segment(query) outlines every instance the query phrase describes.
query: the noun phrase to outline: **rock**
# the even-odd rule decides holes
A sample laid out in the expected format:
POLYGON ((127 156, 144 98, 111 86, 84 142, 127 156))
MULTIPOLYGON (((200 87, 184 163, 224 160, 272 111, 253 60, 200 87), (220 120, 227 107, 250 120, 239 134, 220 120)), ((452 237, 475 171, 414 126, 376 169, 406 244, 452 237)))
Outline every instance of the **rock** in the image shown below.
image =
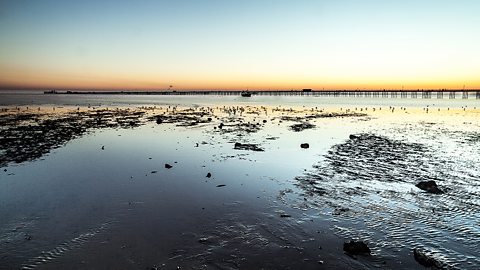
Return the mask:
POLYGON ((261 122, 266 123, 267 123, 267 120, 264 120, 261 122))
POLYGON ((173 166, 167 163, 165 165, 166 170, 167 169, 169 169, 173 167, 173 166))
POLYGON ((103 150, 106 148, 103 146, 100 148, 103 150))
POLYGON ((369 254, 372 252, 371 251, 367 245, 362 241, 354 241, 352 240, 348 243, 344 243, 343 248, 343 250, 347 253, 351 255, 356 255, 369 254))
POLYGON ((283 218, 291 217, 291 215, 287 214, 281 214, 280 217, 283 218))
POLYGON ((259 147, 257 144, 243 144, 238 142, 234 144, 234 149, 238 150, 242 150, 259 151, 264 151, 264 149, 259 147))
POLYGON ((443 194, 444 192, 440 189, 438 187, 435 181, 431 180, 429 181, 422 181, 415 185, 417 186, 418 188, 430 193, 437 194, 443 194))
POLYGON ((198 241, 199 243, 206 244, 212 241, 209 241, 209 238, 205 237, 202 238, 201 237, 198 241))
POLYGON ((307 143, 303 143, 299 146, 304 149, 308 149, 309 148, 309 144, 307 143))
POLYGON ((208 173, 207 173, 206 177, 208 178, 212 178, 210 177, 212 176, 210 172, 208 173))
POLYGON ((215 187, 225 187, 227 185, 223 184, 220 184, 215 187))
POLYGON ((354 135, 352 133, 349 137, 350 140, 358 139, 360 137, 358 135, 354 135))
POLYGON ((432 256, 428 255, 423 251, 419 249, 415 248, 413 254, 414 252, 414 257, 417 262, 422 265, 426 267, 435 267, 440 269, 442 268, 442 264, 434 258, 432 256))
POLYGON ((158 172, 155 170, 150 172, 152 173, 150 174, 154 174, 158 172))

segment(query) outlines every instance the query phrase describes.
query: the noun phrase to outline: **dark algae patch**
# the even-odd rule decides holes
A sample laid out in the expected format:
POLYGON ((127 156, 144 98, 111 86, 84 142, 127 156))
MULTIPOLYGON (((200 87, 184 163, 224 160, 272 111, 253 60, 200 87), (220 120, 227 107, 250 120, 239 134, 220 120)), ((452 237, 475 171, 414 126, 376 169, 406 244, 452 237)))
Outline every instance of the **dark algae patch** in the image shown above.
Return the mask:
POLYGON ((143 122, 143 118, 144 112, 139 110, 121 109, 112 110, 104 109, 84 111, 47 115, 27 113, 16 113, 0 114, 0 120, 2 127, 0 131, 0 167, 6 166, 9 162, 20 163, 37 159, 48 153, 53 149, 60 147, 70 140, 77 138, 94 129, 111 128, 132 128, 140 126, 143 122))

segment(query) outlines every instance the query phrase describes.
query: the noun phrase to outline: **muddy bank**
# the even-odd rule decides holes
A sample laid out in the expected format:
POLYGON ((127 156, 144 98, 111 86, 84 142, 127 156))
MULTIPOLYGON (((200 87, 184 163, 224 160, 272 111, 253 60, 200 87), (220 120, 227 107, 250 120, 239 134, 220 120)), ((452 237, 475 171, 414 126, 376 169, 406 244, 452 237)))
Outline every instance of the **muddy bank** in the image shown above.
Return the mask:
POLYGON ((53 149, 60 147, 69 141, 96 129, 109 128, 134 128, 140 126, 144 121, 143 117, 145 112, 140 110, 120 109, 113 110, 103 109, 97 110, 83 111, 55 114, 29 113, 5 113, 0 115, 0 122, 3 126, 0 130, 0 167, 6 166, 9 162, 20 163, 37 159, 48 153, 53 149))

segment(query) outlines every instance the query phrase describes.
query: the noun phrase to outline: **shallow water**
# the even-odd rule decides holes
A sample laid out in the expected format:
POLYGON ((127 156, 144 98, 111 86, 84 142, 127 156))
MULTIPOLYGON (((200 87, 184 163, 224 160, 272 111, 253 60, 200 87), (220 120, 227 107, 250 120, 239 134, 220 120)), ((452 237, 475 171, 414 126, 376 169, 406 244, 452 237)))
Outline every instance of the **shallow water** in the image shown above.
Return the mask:
MULTIPOLYGON (((51 106, 89 105, 107 107, 163 106, 163 111, 146 111, 147 115, 178 115, 183 109, 192 107, 199 111, 202 106, 220 106, 203 117, 205 121, 191 126, 192 120, 165 118, 158 125, 155 118, 146 117, 139 126, 115 126, 90 129, 29 160, 8 161, 0 172, 0 269, 106 269, 170 269, 178 267, 189 269, 319 269, 409 269, 422 267, 413 259, 412 248, 422 248, 441 262, 445 268, 478 269, 479 264, 480 170, 478 166, 480 154, 480 114, 475 100, 438 101, 434 100, 365 100, 355 111, 355 101, 301 98, 255 97, 248 101, 235 97, 157 97, 149 104, 148 97, 87 97, 93 99, 43 101, 29 95, 16 103, 22 112, 31 100, 41 105, 41 112, 53 113, 51 106), (352 238, 364 240, 373 250, 373 255, 353 258, 342 253, 342 243, 352 238), (446 194, 429 194, 415 187, 416 182, 433 179, 446 194), (347 109, 367 116, 304 118, 320 112, 323 107, 330 113, 344 113, 347 109), (235 142, 256 144, 265 151, 235 150, 235 142), (314 128, 296 132, 289 127, 302 122, 312 123, 314 128), (222 104, 243 106, 245 110, 242 114, 224 110, 222 104), (175 112, 164 112, 169 104, 182 104, 175 112), (309 143, 310 149, 300 149, 300 143, 309 143), (173 165, 166 170, 165 163, 173 165)), ((8 100, 3 108, 11 108, 12 102, 8 100)))

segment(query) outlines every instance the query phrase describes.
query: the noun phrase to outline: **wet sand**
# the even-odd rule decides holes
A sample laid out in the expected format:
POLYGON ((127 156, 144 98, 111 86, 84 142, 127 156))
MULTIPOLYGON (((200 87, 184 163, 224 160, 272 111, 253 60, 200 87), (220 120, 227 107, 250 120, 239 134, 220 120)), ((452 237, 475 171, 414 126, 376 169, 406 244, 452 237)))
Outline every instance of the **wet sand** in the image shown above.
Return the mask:
POLYGON ((148 106, 112 107, 64 106, 60 108, 46 105, 41 107, 5 106, 0 113, 0 168, 0 257, 0 269, 259 269, 422 269, 426 262, 445 269, 477 269, 480 264, 478 251, 480 171, 478 167, 480 152, 480 111, 475 108, 397 107, 381 106, 336 108, 244 105, 228 106, 148 106), (344 243, 353 240, 365 242, 371 254, 344 251, 344 243), (435 181, 444 194, 432 194, 415 186, 423 181, 435 181), (309 148, 302 148, 301 143, 309 143, 309 148))

